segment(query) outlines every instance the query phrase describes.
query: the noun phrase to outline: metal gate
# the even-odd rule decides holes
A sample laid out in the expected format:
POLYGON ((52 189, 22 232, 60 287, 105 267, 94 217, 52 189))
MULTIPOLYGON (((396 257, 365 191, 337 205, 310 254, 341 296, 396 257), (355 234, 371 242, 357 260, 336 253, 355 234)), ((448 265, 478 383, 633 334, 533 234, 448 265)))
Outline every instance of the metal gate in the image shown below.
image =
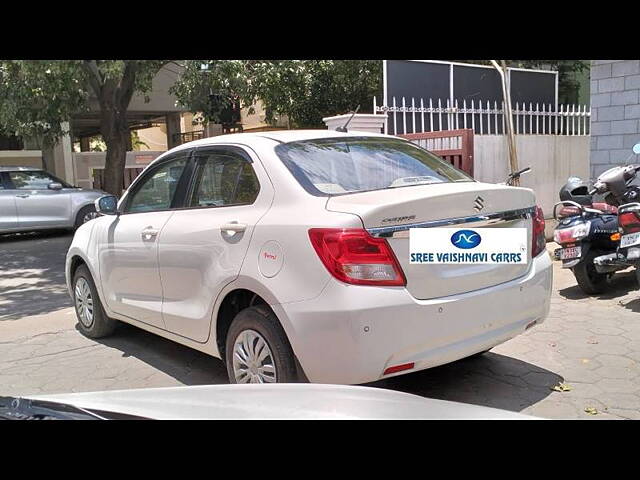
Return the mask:
POLYGON ((474 171, 473 167, 474 163, 473 158, 474 151, 473 138, 474 133, 472 129, 460 129, 458 130, 450 130, 397 135, 399 137, 404 138, 441 157, 455 167, 465 172, 473 177, 474 171))

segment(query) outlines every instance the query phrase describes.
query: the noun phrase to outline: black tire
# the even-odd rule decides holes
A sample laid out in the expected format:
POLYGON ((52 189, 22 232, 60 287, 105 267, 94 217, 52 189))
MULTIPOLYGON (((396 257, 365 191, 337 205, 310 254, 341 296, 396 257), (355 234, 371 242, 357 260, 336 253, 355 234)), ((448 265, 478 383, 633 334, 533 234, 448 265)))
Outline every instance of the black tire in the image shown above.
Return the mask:
POLYGON ((638 285, 640 285, 640 266, 636 266, 634 269, 636 281, 637 281, 638 285))
POLYGON ((88 214, 95 213, 96 210, 94 205, 88 205, 81 208, 76 216, 74 227, 74 230, 77 230, 82 224, 86 223, 85 218, 88 214))
POLYGON ((610 274, 604 273, 599 273, 595 270, 595 266, 593 260, 604 253, 591 250, 579 264, 573 268, 573 272, 579 285, 583 292, 589 295, 597 294, 605 292, 609 287, 609 278, 610 274))
POLYGON ((117 325, 117 321, 108 317, 104 310, 99 297, 92 277, 86 265, 80 265, 76 271, 73 278, 72 288, 74 305, 78 322, 79 330, 86 336, 90 338, 100 338, 105 337, 113 333, 117 325), (81 279, 85 280, 90 292, 93 307, 92 314, 92 321, 90 322, 81 320, 81 314, 76 297, 77 296, 76 289, 81 279))
POLYGON ((275 375, 276 383, 295 383, 299 382, 296 366, 295 357, 287 337, 277 318, 270 309, 264 306, 253 306, 239 312, 234 319, 229 329, 225 344, 225 358, 230 383, 238 383, 235 378, 233 362, 233 349, 237 338, 244 332, 251 330, 258 333, 264 340, 269 348, 275 369, 275 375))

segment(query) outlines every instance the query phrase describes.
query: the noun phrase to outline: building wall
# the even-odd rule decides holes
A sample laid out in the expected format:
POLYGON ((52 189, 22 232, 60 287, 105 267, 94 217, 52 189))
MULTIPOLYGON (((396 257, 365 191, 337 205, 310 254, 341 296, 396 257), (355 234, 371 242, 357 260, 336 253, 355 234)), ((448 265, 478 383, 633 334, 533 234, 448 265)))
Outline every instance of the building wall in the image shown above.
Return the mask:
MULTIPOLYGON (((547 237, 552 236, 553 222, 548 219, 552 218, 554 204, 559 201, 558 192, 570 176, 589 178, 589 136, 533 135, 516 135, 516 146, 519 168, 531 167, 532 171, 522 176, 520 185, 533 190, 547 220, 547 237)), ((489 183, 499 183, 505 181, 509 171, 508 149, 506 135, 474 135, 474 176, 476 180, 489 183)))
MULTIPOLYGON (((96 169, 103 169, 105 164, 106 152, 73 152, 73 170, 74 184, 80 187, 87 188, 93 188, 93 171, 96 169)), ((162 151, 139 151, 135 152, 127 152, 126 157, 126 168, 144 168, 156 158, 164 152, 162 151)))
POLYGON ((138 149, 141 151, 151 150, 149 151, 167 150, 167 136, 166 125, 160 125, 162 126, 150 127, 151 128, 137 130, 138 135, 140 140, 147 145, 139 145, 138 149))
POLYGON ((39 168, 43 168, 42 153, 40 150, 2 150, 0 153, 0 166, 22 166, 39 168))
POLYGON ((591 175, 593 179, 612 166, 624 163, 630 157, 632 145, 640 141, 640 60, 592 60, 591 67, 591 140, 590 155, 591 175))

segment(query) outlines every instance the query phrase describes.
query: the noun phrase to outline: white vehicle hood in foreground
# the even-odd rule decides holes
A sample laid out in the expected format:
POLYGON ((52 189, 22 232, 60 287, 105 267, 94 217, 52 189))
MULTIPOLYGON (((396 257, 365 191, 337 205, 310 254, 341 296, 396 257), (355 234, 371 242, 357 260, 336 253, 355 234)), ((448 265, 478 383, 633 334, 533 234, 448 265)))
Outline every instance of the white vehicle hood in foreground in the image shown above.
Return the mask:
POLYGON ((65 403, 84 409, 108 411, 155 419, 436 419, 535 419, 522 414, 486 407, 425 398, 410 394, 384 389, 369 387, 311 384, 289 384, 257 385, 218 385, 127 390, 32 396, 27 398, 65 403))

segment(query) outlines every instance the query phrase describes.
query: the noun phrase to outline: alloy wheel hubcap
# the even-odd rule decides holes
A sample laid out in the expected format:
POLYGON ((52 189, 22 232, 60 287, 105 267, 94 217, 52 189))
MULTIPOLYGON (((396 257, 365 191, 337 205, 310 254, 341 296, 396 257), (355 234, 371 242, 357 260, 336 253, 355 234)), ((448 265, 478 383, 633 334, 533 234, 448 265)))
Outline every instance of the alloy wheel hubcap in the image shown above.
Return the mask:
POLYGON ((76 283, 75 290, 75 301, 77 313, 80 321, 87 328, 91 327, 93 320, 93 300, 90 288, 86 278, 80 277, 76 283))
POLYGON ((277 383, 277 378, 276 371, 272 354, 268 345, 264 338, 257 332, 253 330, 244 330, 236 339, 233 348, 233 372, 236 383, 277 383))
POLYGON ((96 212, 88 212, 83 218, 83 223, 85 223, 93 219, 98 217, 98 213, 96 212))

